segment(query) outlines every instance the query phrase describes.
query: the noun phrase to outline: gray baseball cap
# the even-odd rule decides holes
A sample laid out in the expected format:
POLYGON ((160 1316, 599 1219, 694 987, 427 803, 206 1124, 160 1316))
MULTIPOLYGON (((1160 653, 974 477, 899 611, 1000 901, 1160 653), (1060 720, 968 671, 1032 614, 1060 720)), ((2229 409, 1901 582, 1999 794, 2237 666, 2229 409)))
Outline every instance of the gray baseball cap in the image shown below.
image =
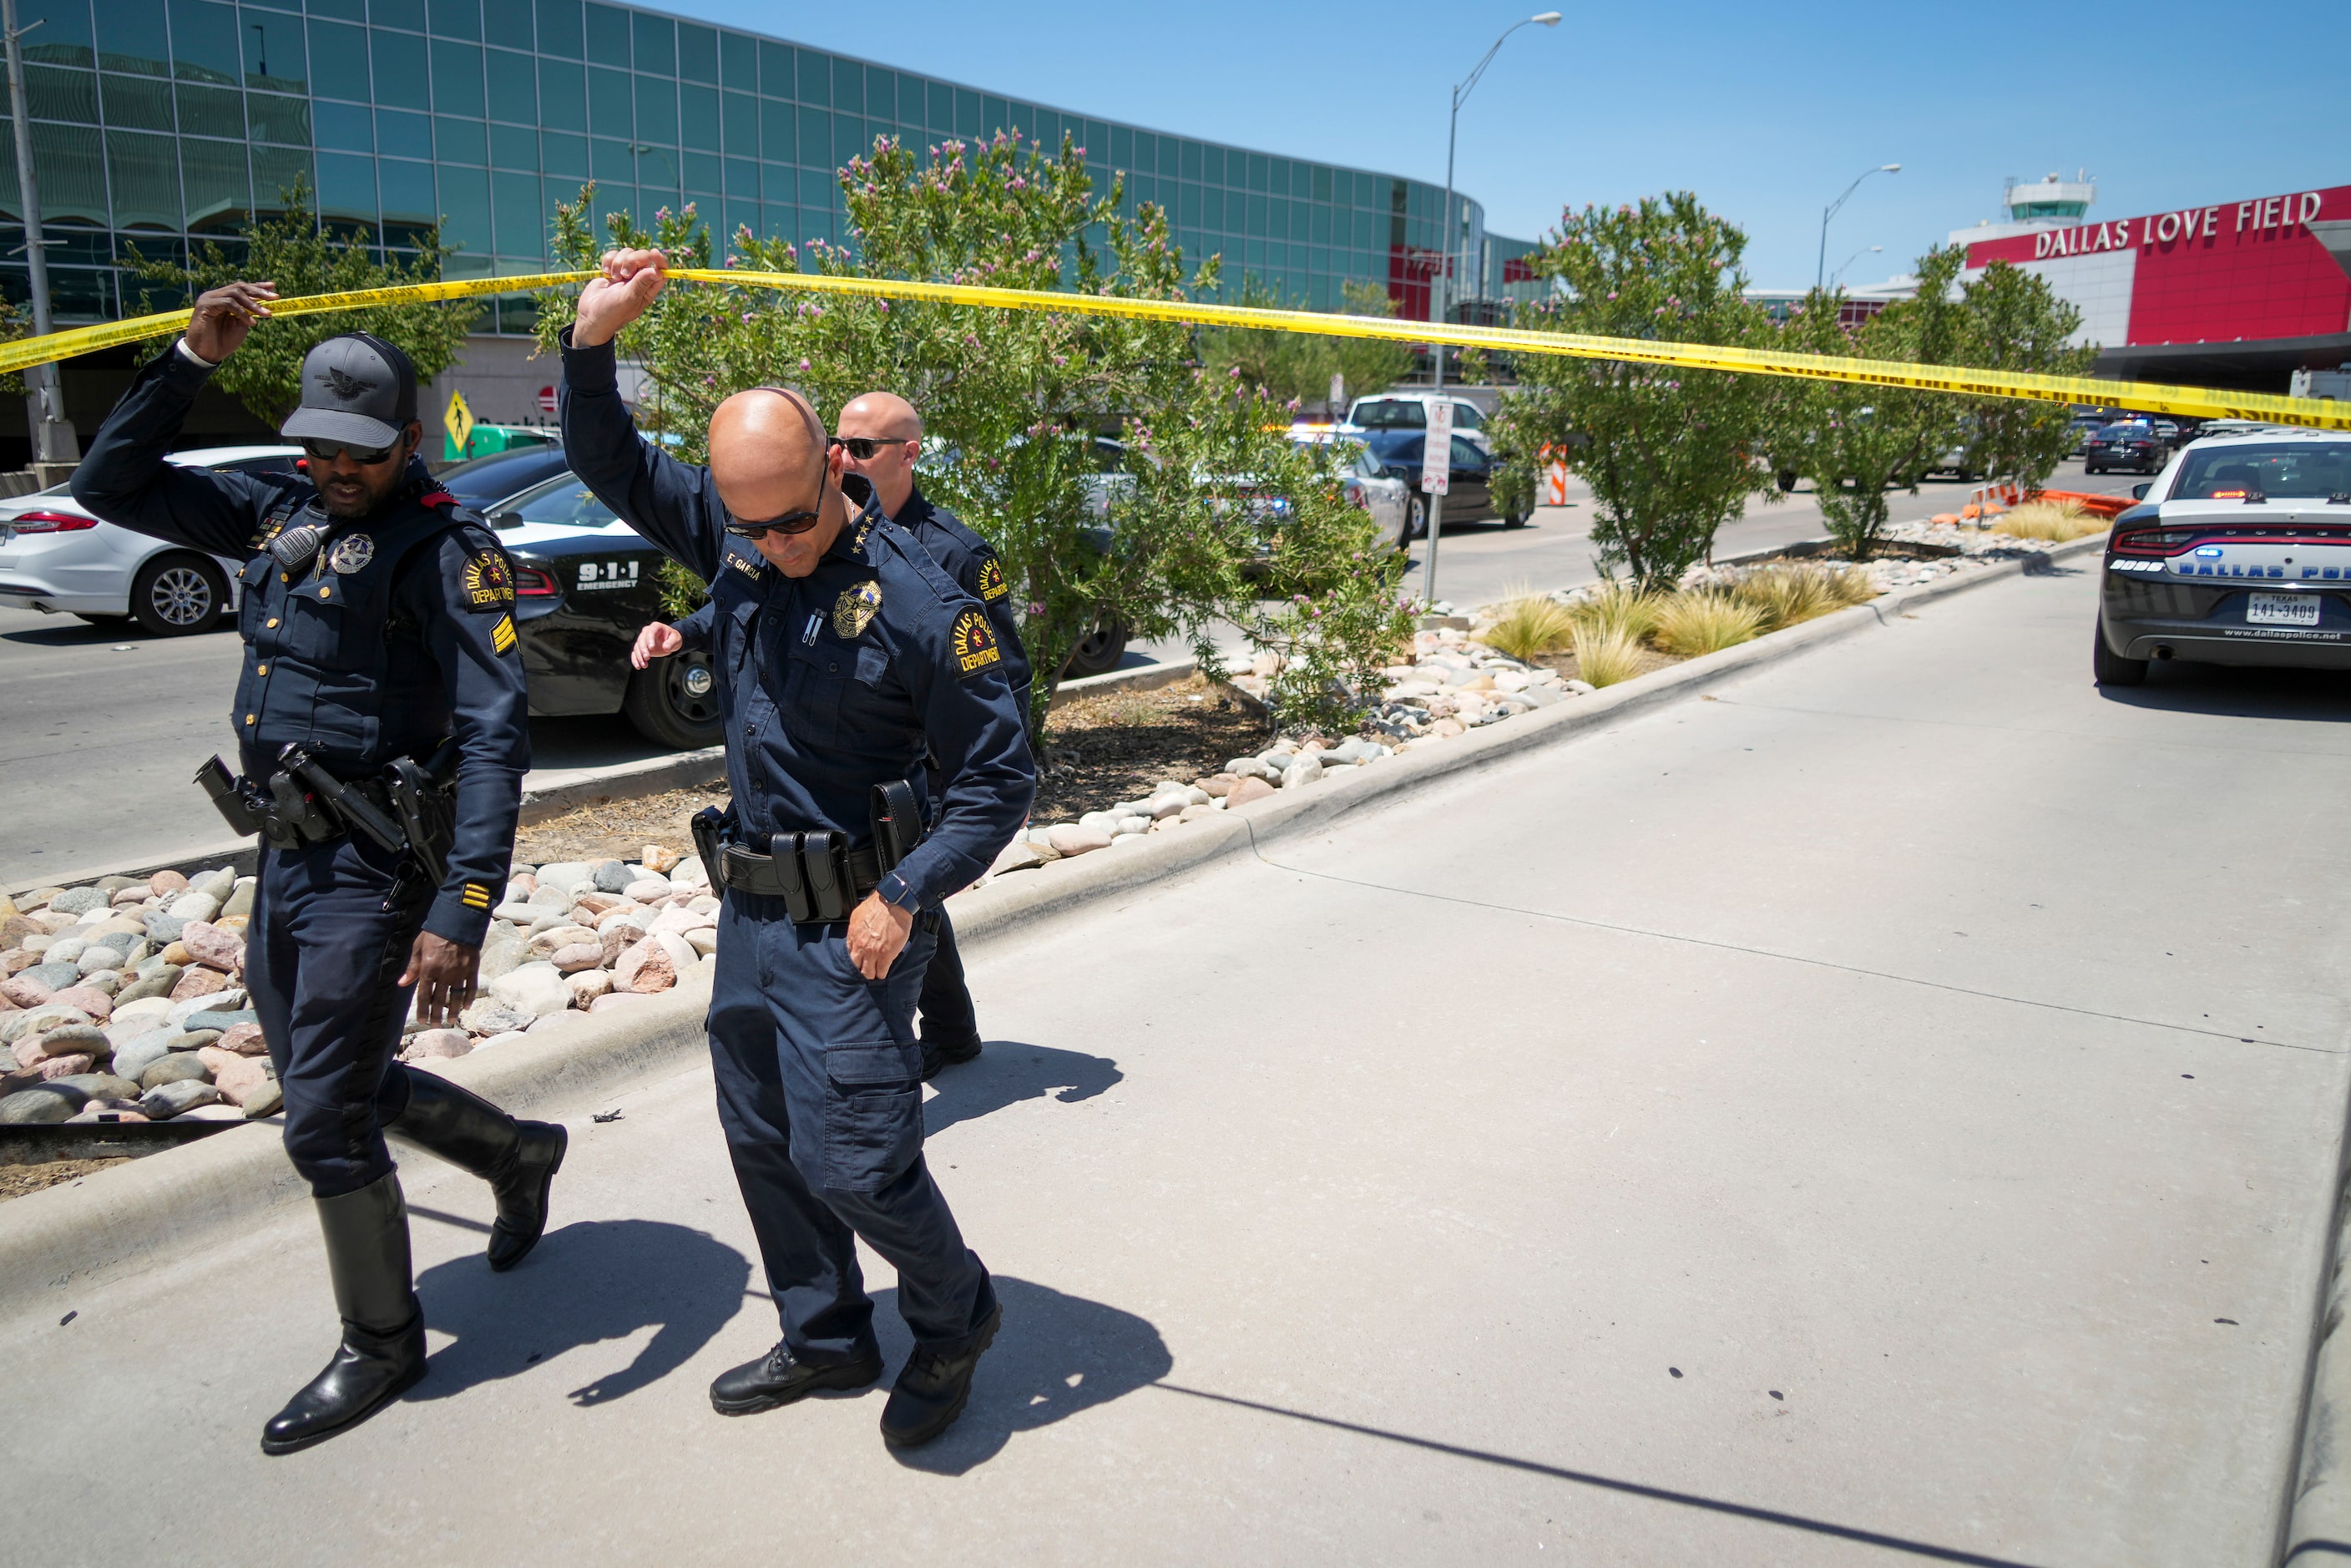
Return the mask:
POLYGON ((300 379, 300 404, 281 429, 288 439, 318 438, 372 448, 396 446, 404 427, 418 418, 417 378, 412 361, 400 349, 369 333, 349 333, 321 341, 306 355, 300 379))

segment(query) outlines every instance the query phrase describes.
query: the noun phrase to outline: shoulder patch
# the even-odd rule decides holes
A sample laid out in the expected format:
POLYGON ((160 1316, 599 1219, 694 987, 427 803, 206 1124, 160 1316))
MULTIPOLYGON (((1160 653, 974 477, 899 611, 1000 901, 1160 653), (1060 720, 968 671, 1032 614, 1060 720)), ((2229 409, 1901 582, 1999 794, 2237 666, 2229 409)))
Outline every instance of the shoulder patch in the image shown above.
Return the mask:
POLYGON ((491 638, 494 653, 502 655, 515 647, 517 636, 510 615, 503 615, 492 630, 491 638))
POLYGON ((967 679, 988 667, 1000 664, 1001 654, 998 640, 984 613, 976 607, 968 607, 958 614, 952 627, 950 643, 958 677, 967 679))
POLYGON ((511 606, 517 599, 511 573, 501 551, 486 549, 475 553, 469 559, 463 573, 462 589, 468 609, 475 612, 490 612, 511 606))
POLYGON ((986 558, 979 570, 977 584, 979 596, 985 602, 992 602, 1004 597, 1010 591, 999 560, 992 552, 986 558))

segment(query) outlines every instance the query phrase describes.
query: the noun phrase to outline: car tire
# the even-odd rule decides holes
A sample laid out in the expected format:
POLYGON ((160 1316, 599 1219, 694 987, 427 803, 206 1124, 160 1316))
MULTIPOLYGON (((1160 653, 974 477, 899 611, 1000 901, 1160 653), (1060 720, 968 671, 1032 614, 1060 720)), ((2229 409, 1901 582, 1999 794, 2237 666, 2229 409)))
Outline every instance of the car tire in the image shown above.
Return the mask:
POLYGON ((1405 537, 1407 540, 1426 538, 1427 533, 1427 502, 1426 497, 1416 490, 1407 496, 1405 508, 1405 537))
POLYGON ((1129 628, 1121 617, 1104 613, 1072 649, 1063 668, 1062 678, 1066 680, 1104 674, 1115 669, 1123 657, 1129 637, 1129 628))
POLYGON ((2085 475, 2094 476, 2102 475, 2105 471, 2099 465, 2085 464, 2085 475))
POLYGON ((131 615, 150 636, 174 636, 204 632, 218 623, 229 606, 229 591, 225 576, 210 558, 189 552, 169 552, 145 562, 135 574, 130 598, 131 615))
POLYGON ((645 669, 632 673, 624 695, 622 713, 633 728, 650 742, 678 750, 699 749, 722 743, 725 721, 714 670, 708 654, 695 650, 651 662, 645 669))
POLYGON ((1507 516, 1502 519, 1506 528, 1520 528, 1526 527, 1531 513, 1523 511, 1514 515, 1507 516))
POLYGON ((2148 667, 2148 661, 2124 657, 2112 652, 2105 636, 2102 615, 2094 629, 2093 671, 2095 684, 2101 686, 2137 686, 2145 681, 2148 667))

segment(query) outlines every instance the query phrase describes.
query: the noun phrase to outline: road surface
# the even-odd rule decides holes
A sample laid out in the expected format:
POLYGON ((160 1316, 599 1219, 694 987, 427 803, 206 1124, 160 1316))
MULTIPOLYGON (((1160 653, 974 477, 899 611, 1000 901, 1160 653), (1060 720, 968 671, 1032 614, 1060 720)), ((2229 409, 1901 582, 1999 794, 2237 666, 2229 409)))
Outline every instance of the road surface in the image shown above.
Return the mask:
MULTIPOLYGON (((350 1435, 286 1460, 256 1452, 259 1425, 325 1358, 335 1325, 308 1217, 71 1300, 75 1318, 0 1323, 0 1474, 10 1478, 9 1559, 47 1564, 177 1562, 1271 1562, 2208 1564, 2266 1563, 2285 1494, 2346 1102, 2343 905, 2324 843, 2339 816, 2351 705, 2330 679, 2161 668, 2140 692, 2102 695, 2087 681, 2095 566, 1980 588, 1665 710, 1353 816, 1331 830, 970 953, 987 1051, 935 1086, 929 1158, 1004 1295, 1007 1323, 958 1428, 901 1461, 878 1440, 879 1390, 730 1421, 709 1411, 707 1380, 768 1348, 777 1329, 699 1066, 576 1109, 554 1230, 520 1270, 492 1277, 479 1259, 487 1196, 421 1155, 407 1162, 434 1372, 406 1401, 350 1435)), ((907 1349, 883 1265, 868 1260, 893 1372, 907 1349)))

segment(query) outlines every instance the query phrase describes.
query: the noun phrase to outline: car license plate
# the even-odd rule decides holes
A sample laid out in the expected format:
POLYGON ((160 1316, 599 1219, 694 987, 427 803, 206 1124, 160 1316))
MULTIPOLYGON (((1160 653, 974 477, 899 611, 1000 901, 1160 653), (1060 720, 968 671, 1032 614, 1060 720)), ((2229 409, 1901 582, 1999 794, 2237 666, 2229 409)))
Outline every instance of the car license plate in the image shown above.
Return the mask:
POLYGON ((2318 597, 2256 592, 2250 595, 2246 617, 2248 623, 2307 627, 2316 627, 2320 621, 2321 603, 2318 597))

